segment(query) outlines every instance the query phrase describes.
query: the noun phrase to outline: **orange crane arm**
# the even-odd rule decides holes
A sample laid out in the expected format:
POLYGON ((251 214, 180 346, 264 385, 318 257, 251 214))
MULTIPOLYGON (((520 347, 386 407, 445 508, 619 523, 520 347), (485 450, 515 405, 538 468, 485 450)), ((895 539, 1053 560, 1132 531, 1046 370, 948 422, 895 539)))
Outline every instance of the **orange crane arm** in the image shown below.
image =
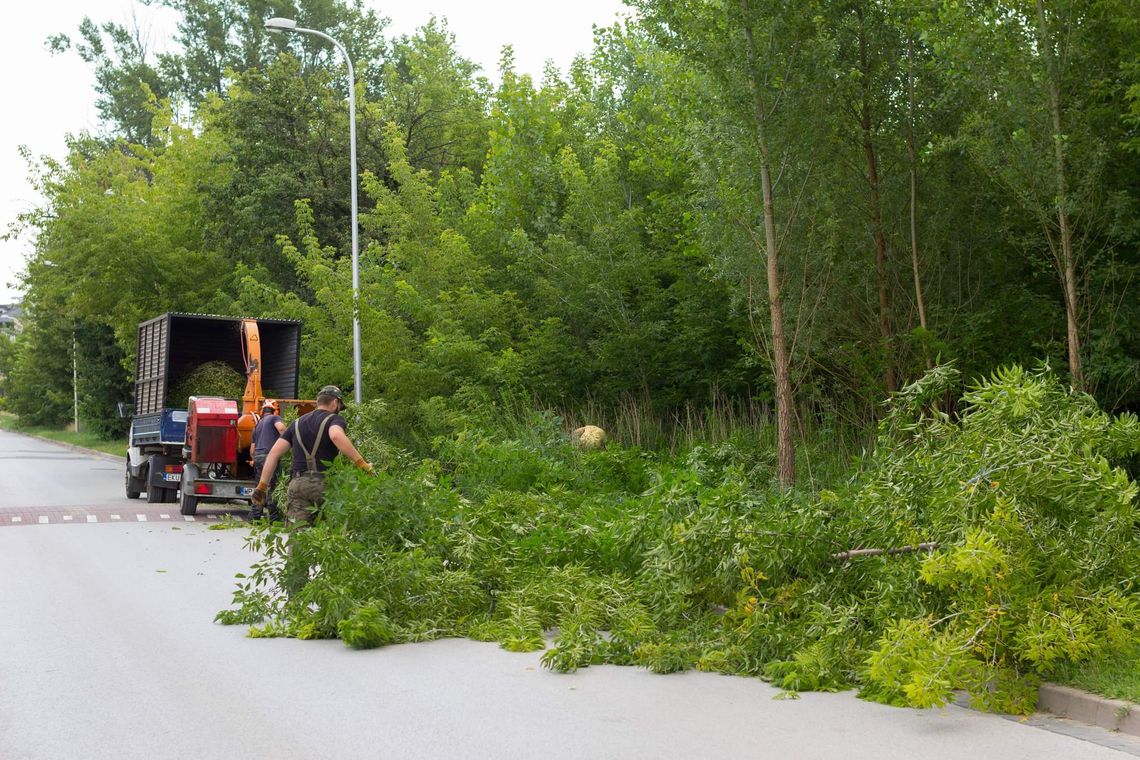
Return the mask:
POLYGON ((258 324, 255 319, 243 319, 241 328, 244 353, 247 371, 247 384, 243 395, 242 414, 238 422, 238 451, 248 450, 252 439, 252 432, 259 418, 260 405, 264 399, 261 381, 261 353, 258 324))
POLYGON ((263 401, 263 391, 261 381, 261 352, 258 323, 255 319, 243 319, 242 324, 242 333, 247 371, 247 383, 243 397, 243 413, 256 414, 261 411, 258 405, 263 401))

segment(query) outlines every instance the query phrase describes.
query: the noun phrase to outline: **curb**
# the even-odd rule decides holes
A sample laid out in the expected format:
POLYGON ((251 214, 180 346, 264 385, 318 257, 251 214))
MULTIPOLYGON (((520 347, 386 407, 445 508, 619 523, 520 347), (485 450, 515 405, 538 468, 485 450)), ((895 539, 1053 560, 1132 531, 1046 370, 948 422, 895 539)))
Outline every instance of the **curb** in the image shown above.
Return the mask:
POLYGON ((1038 696, 1038 710, 1062 717, 1114 731, 1140 737, 1140 712, 1135 704, 1122 700, 1108 699, 1079 689, 1052 683, 1043 683, 1039 689, 1038 696))
POLYGON ((126 455, 125 451, 122 456, 117 456, 101 451, 28 433, 16 430, 5 430, 4 432, 12 433, 83 453, 98 458, 119 463, 124 462, 126 455))

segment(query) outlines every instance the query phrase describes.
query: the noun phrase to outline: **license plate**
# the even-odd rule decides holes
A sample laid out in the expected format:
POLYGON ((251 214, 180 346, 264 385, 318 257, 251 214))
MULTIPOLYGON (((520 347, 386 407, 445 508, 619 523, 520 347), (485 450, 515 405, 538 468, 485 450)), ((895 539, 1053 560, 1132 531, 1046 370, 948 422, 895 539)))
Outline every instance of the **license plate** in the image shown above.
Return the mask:
POLYGON ((255 489, 250 487, 240 487, 239 490, 241 496, 251 496, 255 489))
POLYGON ((163 480, 167 482, 181 482, 181 473, 163 473, 163 480))

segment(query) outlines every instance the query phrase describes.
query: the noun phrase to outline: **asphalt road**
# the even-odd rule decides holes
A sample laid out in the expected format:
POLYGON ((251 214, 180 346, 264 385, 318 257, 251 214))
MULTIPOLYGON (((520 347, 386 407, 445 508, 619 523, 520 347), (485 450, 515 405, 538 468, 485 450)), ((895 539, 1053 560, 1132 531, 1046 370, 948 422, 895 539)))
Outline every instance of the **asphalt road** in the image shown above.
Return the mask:
MULTIPOLYGON (((228 605, 234 576, 254 559, 244 550, 242 530, 208 531, 203 523, 122 520, 117 522, 21 523, 0 531, 0 758, 7 760, 214 758, 544 758, 901 758, 966 758, 1107 760, 1140 753, 1140 744, 1096 729, 1073 728, 1062 721, 1043 721, 1041 727, 955 707, 930 711, 903 710, 860 701, 849 694, 803 694, 799 700, 772 700, 778 691, 758 680, 698 673, 658 676, 635 668, 592 667, 569 676, 543 671, 537 654, 510 654, 492 644, 451 640, 355 652, 338 642, 246 639, 243 629, 212 624, 213 613, 228 605)), ((105 510, 135 508, 117 493, 120 476, 117 466, 0 432, 0 526, 11 511, 41 508, 36 499, 78 511, 98 501, 105 510)))
POLYGON ((124 482, 125 455, 121 458, 105 454, 90 454, 50 442, 5 431, 0 432, 0 528, 33 524, 129 522, 167 521, 172 522, 216 521, 227 514, 244 515, 248 508, 237 504, 230 507, 224 504, 201 503, 196 518, 183 518, 176 503, 148 504, 145 498, 126 500, 124 482))

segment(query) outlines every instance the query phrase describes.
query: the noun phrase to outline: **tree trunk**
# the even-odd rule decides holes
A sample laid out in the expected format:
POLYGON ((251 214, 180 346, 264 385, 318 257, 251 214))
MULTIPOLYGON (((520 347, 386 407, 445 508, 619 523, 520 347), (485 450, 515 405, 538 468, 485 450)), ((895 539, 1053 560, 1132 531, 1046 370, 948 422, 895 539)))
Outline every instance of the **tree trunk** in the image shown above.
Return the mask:
POLYGON ((1040 45, 1047 69, 1047 91, 1053 130, 1054 159, 1056 182, 1056 199, 1060 244, 1059 267, 1066 311, 1068 358, 1072 385, 1079 390, 1085 389, 1080 349, 1081 345, 1079 326, 1080 313, 1075 260, 1068 209, 1067 184, 1060 89, 1061 85, 1061 75, 1054 57, 1043 0, 1036 0, 1040 39, 1040 45))
MULTIPOLYGON (((749 81, 752 92, 755 125, 755 138, 760 160, 761 187, 762 191, 768 300, 771 325, 771 349, 776 388, 778 463, 778 476, 782 486, 791 487, 795 481, 794 416, 794 407, 780 286, 779 256, 776 229, 770 159, 765 128, 767 115, 760 81, 755 69, 756 49, 751 28, 746 23, 744 28, 749 56, 749 81)), ((741 0, 742 9, 747 11, 745 0, 741 0)))
POLYGON ((872 136, 872 124, 869 85, 869 76, 864 32, 860 29, 860 62, 863 72, 861 115, 862 138, 867 168, 867 176, 870 188, 870 214, 876 250, 876 275, 878 291, 880 332, 883 344, 884 358, 884 383, 888 392, 895 392, 897 388, 891 337, 890 316, 890 296, 888 284, 886 242, 881 217, 877 163, 872 136))
POLYGON ((908 139, 907 146, 910 162, 910 216, 911 254, 915 293, 920 326, 925 330, 928 329, 927 320, 920 274, 917 227, 917 195, 918 173, 916 151, 913 139, 908 139))
MULTIPOLYGON (((918 168, 915 129, 915 105, 913 61, 914 57, 913 40, 908 39, 908 59, 907 80, 908 102, 908 126, 906 144, 909 159, 910 179, 910 220, 911 254, 915 296, 920 325, 924 332, 928 329, 926 312, 920 274, 917 227, 918 179, 918 168)), ((925 355, 926 368, 931 369, 933 365, 931 356, 925 355)))
POLYGON ((761 178, 763 196, 768 296, 772 335, 772 347, 776 386, 779 480, 784 487, 791 487, 795 480, 795 455, 793 435, 793 399, 781 297, 777 242, 774 220, 774 208, 771 178, 764 132, 761 127, 758 137, 762 145, 761 178))

